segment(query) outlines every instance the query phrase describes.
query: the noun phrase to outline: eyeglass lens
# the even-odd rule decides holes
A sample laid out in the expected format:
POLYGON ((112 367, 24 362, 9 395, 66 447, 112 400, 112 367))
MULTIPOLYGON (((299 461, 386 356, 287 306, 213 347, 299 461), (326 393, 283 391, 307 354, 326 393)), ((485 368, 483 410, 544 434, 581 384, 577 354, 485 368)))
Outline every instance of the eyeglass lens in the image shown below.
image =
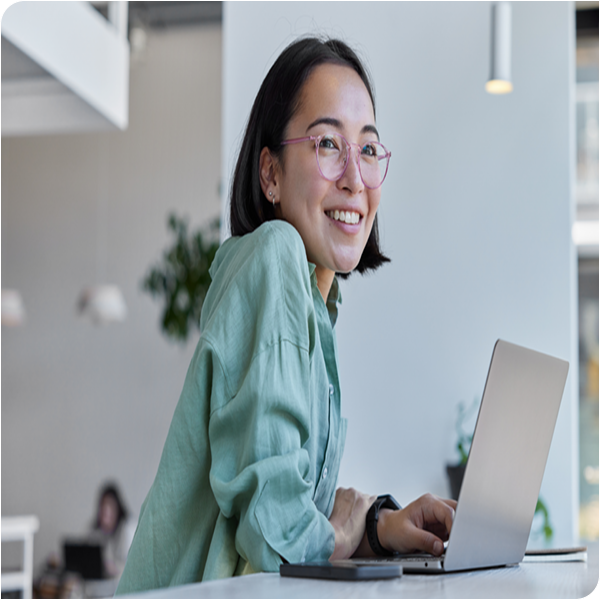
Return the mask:
MULTIPOLYGON (((346 141, 341 135, 336 134, 324 135, 319 141, 317 149, 317 160, 320 171, 325 178, 331 181, 337 181, 345 171, 348 159, 348 154, 351 150, 346 141)), ((386 175, 389 161, 389 154, 379 142, 370 142, 360 147, 360 160, 358 161, 360 173, 363 183, 370 188, 376 188, 381 185, 386 175)))

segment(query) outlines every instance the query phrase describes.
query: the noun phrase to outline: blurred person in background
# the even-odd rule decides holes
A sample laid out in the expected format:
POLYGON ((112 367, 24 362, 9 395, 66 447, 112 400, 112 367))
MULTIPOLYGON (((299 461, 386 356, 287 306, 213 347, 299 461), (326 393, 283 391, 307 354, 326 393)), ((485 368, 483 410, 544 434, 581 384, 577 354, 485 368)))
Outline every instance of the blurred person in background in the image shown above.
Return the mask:
POLYGON ((128 518, 128 512, 123 502, 116 484, 110 482, 103 485, 100 491, 95 519, 88 537, 89 542, 101 545, 103 549, 103 556, 105 577, 110 578, 119 577, 123 570, 135 530, 135 523, 128 518))
POLYGON ((84 545, 101 546, 103 579, 85 579, 85 575, 74 568, 64 563, 64 557, 58 552, 51 553, 45 563, 41 572, 33 583, 34 598, 90 598, 112 596, 123 571, 129 549, 135 532, 136 520, 129 518, 129 513, 123 501, 118 486, 112 482, 105 482, 98 491, 98 499, 93 519, 87 532, 75 541, 84 545))

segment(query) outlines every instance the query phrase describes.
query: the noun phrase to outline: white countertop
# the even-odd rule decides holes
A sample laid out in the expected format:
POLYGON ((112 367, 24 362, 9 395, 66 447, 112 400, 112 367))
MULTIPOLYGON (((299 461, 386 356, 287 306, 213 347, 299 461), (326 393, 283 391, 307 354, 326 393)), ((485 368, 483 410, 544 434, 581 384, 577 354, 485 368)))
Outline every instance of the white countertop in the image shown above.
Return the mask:
POLYGON ((523 563, 514 567, 437 575, 404 575, 398 579, 357 582, 331 581, 312 579, 286 578, 273 573, 264 573, 169 588, 128 596, 130 598, 583 598, 594 589, 598 581, 598 543, 588 546, 588 562, 523 563))

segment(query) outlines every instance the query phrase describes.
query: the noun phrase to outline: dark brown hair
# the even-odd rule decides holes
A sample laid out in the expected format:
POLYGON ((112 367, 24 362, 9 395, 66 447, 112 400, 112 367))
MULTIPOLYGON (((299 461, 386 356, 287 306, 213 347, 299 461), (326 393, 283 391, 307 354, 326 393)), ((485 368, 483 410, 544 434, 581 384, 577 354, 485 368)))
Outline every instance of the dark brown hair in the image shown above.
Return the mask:
MULTIPOLYGON (((259 171, 260 153, 267 146, 273 155, 280 156, 283 148, 282 143, 288 124, 298 109, 300 95, 303 85, 315 67, 327 63, 347 66, 355 70, 365 85, 375 109, 374 95, 368 74, 355 52, 344 42, 334 39, 322 40, 313 36, 294 41, 282 52, 264 79, 253 105, 236 165, 230 195, 230 229, 232 235, 239 236, 252 232, 263 223, 276 218, 274 208, 264 195, 260 183, 259 171)), ((376 215, 370 235, 360 260, 355 270, 361 273, 374 269, 391 260, 380 251, 377 217, 376 215)), ((337 274, 345 278, 350 274, 337 274)))

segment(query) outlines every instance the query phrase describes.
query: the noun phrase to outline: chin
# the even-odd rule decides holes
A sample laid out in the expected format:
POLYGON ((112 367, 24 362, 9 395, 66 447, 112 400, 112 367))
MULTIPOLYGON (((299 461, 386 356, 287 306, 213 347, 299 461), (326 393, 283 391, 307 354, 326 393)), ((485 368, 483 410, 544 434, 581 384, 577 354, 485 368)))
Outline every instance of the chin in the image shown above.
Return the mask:
POLYGON ((357 259, 347 260, 338 261, 335 271, 337 273, 344 274, 348 274, 352 272, 358 265, 360 261, 360 255, 357 259))

